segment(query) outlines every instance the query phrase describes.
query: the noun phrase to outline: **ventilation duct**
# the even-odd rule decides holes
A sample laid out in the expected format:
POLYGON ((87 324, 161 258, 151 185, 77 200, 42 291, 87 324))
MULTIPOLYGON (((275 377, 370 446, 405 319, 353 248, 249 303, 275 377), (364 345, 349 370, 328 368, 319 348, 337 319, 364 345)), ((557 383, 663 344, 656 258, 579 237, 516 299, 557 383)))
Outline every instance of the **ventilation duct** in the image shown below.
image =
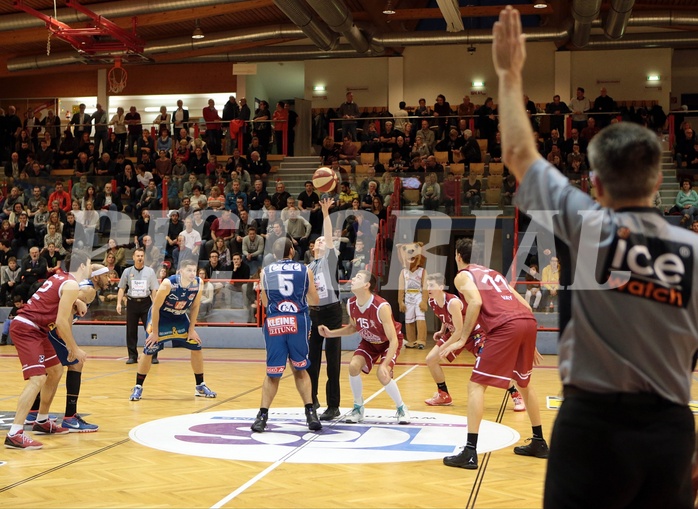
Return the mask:
MULTIPOLYGON (((325 51, 313 46, 292 46, 266 47, 214 55, 204 55, 195 57, 197 62, 227 62, 298 61, 310 59, 360 57, 351 46, 345 44, 339 46, 333 50, 329 51, 325 51)), ((192 60, 182 60, 180 61, 173 61, 167 63, 190 63, 192 60)))
POLYGON ((375 54, 383 54, 384 48, 375 44, 371 45, 360 29, 354 24, 352 15, 343 0, 307 0, 308 3, 328 26, 334 31, 341 34, 345 37, 348 43, 358 52, 364 54, 370 50, 375 54))
POLYGON ((698 34, 684 33, 654 33, 650 34, 626 34, 622 39, 616 40, 610 40, 603 36, 592 36, 584 49, 628 49, 660 47, 683 48, 698 47, 698 34))
POLYGON ((305 35, 319 48, 327 51, 331 50, 337 45, 338 37, 325 24, 317 22, 314 18, 311 12, 303 2, 303 0, 274 0, 275 5, 298 27, 302 30, 305 35))
MULTIPOLYGON (((188 35, 175 38, 152 42, 146 45, 144 49, 144 55, 151 57, 160 54, 181 52, 214 47, 272 40, 281 38, 288 39, 299 39, 304 37, 302 30, 292 25, 280 25, 282 26, 248 29, 231 32, 211 34, 204 39, 194 40, 188 35)), ((80 63, 88 61, 75 52, 68 52, 41 56, 19 57, 7 60, 7 69, 12 72, 38 69, 80 63)))
MULTIPOLYGON (((440 31, 424 31, 408 33, 389 33, 374 36, 372 40, 386 47, 415 46, 420 45, 491 44, 493 39, 492 32, 488 30, 471 30, 467 32, 459 32, 451 33, 440 31)), ((541 42, 546 41, 561 42, 565 43, 569 37, 570 29, 569 25, 565 28, 539 29, 533 29, 525 31, 527 41, 541 42)))
POLYGON ((607 37, 614 40, 620 39, 623 36, 629 20, 635 0, 612 0, 607 16, 604 30, 607 37))
MULTIPOLYGON (((168 0, 164 1, 142 0, 126 0, 107 3, 92 3, 86 6, 94 12, 113 21, 114 18, 128 17, 152 13, 160 13, 177 10, 194 9, 198 7, 237 3, 242 3, 246 0, 168 0)), ((11 31, 39 27, 45 27, 45 23, 41 19, 22 13, 0 16, 0 31, 11 31)), ((62 22, 68 24, 90 21, 89 17, 73 9, 67 8, 57 9, 57 19, 62 22)), ((54 18, 54 10, 45 10, 41 13, 54 18)))
POLYGON ((572 4, 572 15, 574 20, 574 24, 572 36, 572 43, 575 47, 580 48, 585 46, 589 40, 591 27, 592 22, 599 16, 600 12, 601 0, 574 0, 572 4))

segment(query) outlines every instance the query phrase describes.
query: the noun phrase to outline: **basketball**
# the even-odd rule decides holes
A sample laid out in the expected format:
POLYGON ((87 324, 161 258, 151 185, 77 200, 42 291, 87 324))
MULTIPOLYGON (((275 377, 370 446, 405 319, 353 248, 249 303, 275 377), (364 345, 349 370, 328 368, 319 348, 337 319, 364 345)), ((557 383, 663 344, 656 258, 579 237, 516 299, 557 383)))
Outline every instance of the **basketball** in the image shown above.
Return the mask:
POLYGON ((332 169, 325 167, 321 167, 314 172, 312 180, 315 189, 322 193, 332 191, 338 183, 339 179, 336 173, 332 169))

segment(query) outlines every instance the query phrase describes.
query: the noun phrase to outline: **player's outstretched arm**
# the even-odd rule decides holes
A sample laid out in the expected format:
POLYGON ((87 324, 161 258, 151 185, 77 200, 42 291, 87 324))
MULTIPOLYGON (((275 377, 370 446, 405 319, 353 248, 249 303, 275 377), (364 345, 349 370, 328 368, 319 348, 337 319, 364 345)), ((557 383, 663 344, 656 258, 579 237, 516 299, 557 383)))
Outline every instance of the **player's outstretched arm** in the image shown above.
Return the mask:
POLYGON ((84 363, 86 359, 86 353, 80 349, 75 341, 72 331, 73 308, 78 298, 79 290, 79 286, 77 282, 73 280, 69 280, 63 284, 56 320, 56 325, 59 335, 64 341, 68 350, 68 360, 72 361, 76 359, 84 363))
POLYGON ((500 14, 499 20, 493 26, 493 46, 492 50, 494 67, 499 79, 499 100, 498 109, 502 142, 502 154, 504 162, 520 183, 531 164, 540 157, 533 140, 533 131, 522 101, 523 94, 522 73, 526 58, 525 37, 522 30, 519 12, 508 5, 500 14))
POLYGON ((357 331, 356 326, 354 320, 349 319, 349 324, 338 329, 331 330, 326 325, 321 325, 317 328, 320 335, 326 338, 333 338, 337 337, 346 336, 353 334, 357 331))
POLYGON ((323 217, 323 236, 325 237, 325 241, 326 249, 334 249, 333 236, 333 230, 332 221, 329 214, 330 209, 334 202, 330 198, 326 198, 320 201, 323 217))

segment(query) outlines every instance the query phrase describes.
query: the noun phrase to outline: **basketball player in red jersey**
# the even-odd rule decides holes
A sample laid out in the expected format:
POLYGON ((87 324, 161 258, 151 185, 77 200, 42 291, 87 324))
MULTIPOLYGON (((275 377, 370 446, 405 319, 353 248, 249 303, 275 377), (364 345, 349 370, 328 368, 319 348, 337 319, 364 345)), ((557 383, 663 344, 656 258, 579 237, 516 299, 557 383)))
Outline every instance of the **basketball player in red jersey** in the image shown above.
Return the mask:
POLYGON ((451 345, 460 340, 462 334, 463 320, 465 312, 465 307, 459 297, 444 291, 444 277, 441 273, 428 274, 426 280, 429 298, 428 302, 434 313, 442 322, 442 328, 433 334, 435 345, 426 358, 426 363, 437 386, 437 392, 432 398, 425 400, 426 404, 432 406, 446 406, 452 404, 452 399, 448 391, 443 370, 439 363, 443 358, 452 363, 465 348, 477 357, 484 338, 484 334, 480 326, 476 324, 465 345, 442 356, 442 352, 451 345))
POLYGON ((318 331, 325 338, 351 335, 357 331, 362 339, 349 364, 350 384, 354 400, 353 410, 344 422, 357 423, 364 421, 364 412, 361 372, 369 374, 374 364, 380 363, 377 369, 377 377, 395 403, 397 410, 395 417, 398 424, 410 424, 410 417, 407 407, 403 402, 398 386, 392 378, 392 371, 404 341, 400 325, 394 320, 391 307, 384 299, 374 294, 377 278, 367 270, 360 270, 351 281, 351 289, 354 296, 350 298, 347 305, 350 324, 339 329, 331 330, 324 325, 319 326, 318 331))
POLYGON ((534 435, 528 445, 515 447, 515 454, 544 458, 548 457, 548 445, 543 437, 539 405, 533 388, 529 386, 536 350, 537 324, 530 307, 516 290, 510 286, 504 276, 495 271, 482 266, 470 263, 473 247, 473 239, 460 239, 456 244, 456 262, 459 270, 454 283, 467 307, 460 340, 444 349, 443 356, 463 346, 478 322, 487 334, 487 342, 480 352, 471 376, 468 389, 468 427, 467 444, 461 453, 444 458, 444 465, 469 469, 477 469, 477 444, 479 429, 484 410, 484 393, 488 386, 507 389, 512 378, 524 399, 534 435))
MULTIPOLYGON (((62 365, 48 337, 49 330, 54 323, 67 348, 69 362, 77 359, 84 363, 86 356, 85 352, 78 347, 72 333, 72 322, 74 311, 80 316, 84 315, 87 309, 85 304, 78 300, 79 288, 78 282, 88 278, 91 272, 90 259, 86 253, 75 250, 66 258, 65 264, 71 272, 57 274, 49 278, 28 300, 13 321, 10 330, 21 363, 24 377, 28 382, 20 395, 14 421, 5 440, 5 447, 19 449, 39 449, 43 445, 23 433, 24 421, 38 393, 42 391, 42 400, 50 405, 63 372, 62 365)), ((48 415, 39 414, 32 430, 39 434, 64 434, 70 431, 48 419, 48 415)))

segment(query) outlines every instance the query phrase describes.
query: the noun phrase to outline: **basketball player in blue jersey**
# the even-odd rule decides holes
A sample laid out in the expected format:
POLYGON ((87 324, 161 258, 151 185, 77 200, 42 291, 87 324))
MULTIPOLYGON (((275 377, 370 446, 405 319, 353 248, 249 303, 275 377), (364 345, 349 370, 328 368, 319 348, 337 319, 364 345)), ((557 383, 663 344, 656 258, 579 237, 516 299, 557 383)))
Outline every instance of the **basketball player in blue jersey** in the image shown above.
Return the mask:
POLYGON ((264 326, 264 333, 267 356, 266 362, 267 374, 263 383, 261 407, 251 428, 255 432, 263 432, 267 423, 269 408, 277 392, 280 380, 284 372, 289 358, 297 388, 303 400, 308 428, 312 431, 319 431, 322 427, 312 401, 311 381, 307 370, 310 364, 308 357, 309 351, 308 339, 311 327, 308 305, 316 306, 319 302, 319 296, 314 283, 314 274, 305 265, 293 260, 295 253, 291 240, 287 238, 280 238, 273 245, 273 253, 277 261, 264 268, 260 278, 261 296, 267 315, 264 326))
POLYGON ((196 381, 195 396, 210 398, 215 398, 217 394, 208 388, 204 382, 202 345, 201 340, 195 328, 201 301, 203 283, 197 276, 197 261, 193 259, 180 260, 178 273, 162 281, 159 287, 148 316, 148 335, 142 355, 139 359, 136 382, 130 397, 131 402, 141 400, 144 381, 151 367, 153 354, 163 349, 165 342, 171 341, 174 346, 191 350, 191 363, 196 381))

